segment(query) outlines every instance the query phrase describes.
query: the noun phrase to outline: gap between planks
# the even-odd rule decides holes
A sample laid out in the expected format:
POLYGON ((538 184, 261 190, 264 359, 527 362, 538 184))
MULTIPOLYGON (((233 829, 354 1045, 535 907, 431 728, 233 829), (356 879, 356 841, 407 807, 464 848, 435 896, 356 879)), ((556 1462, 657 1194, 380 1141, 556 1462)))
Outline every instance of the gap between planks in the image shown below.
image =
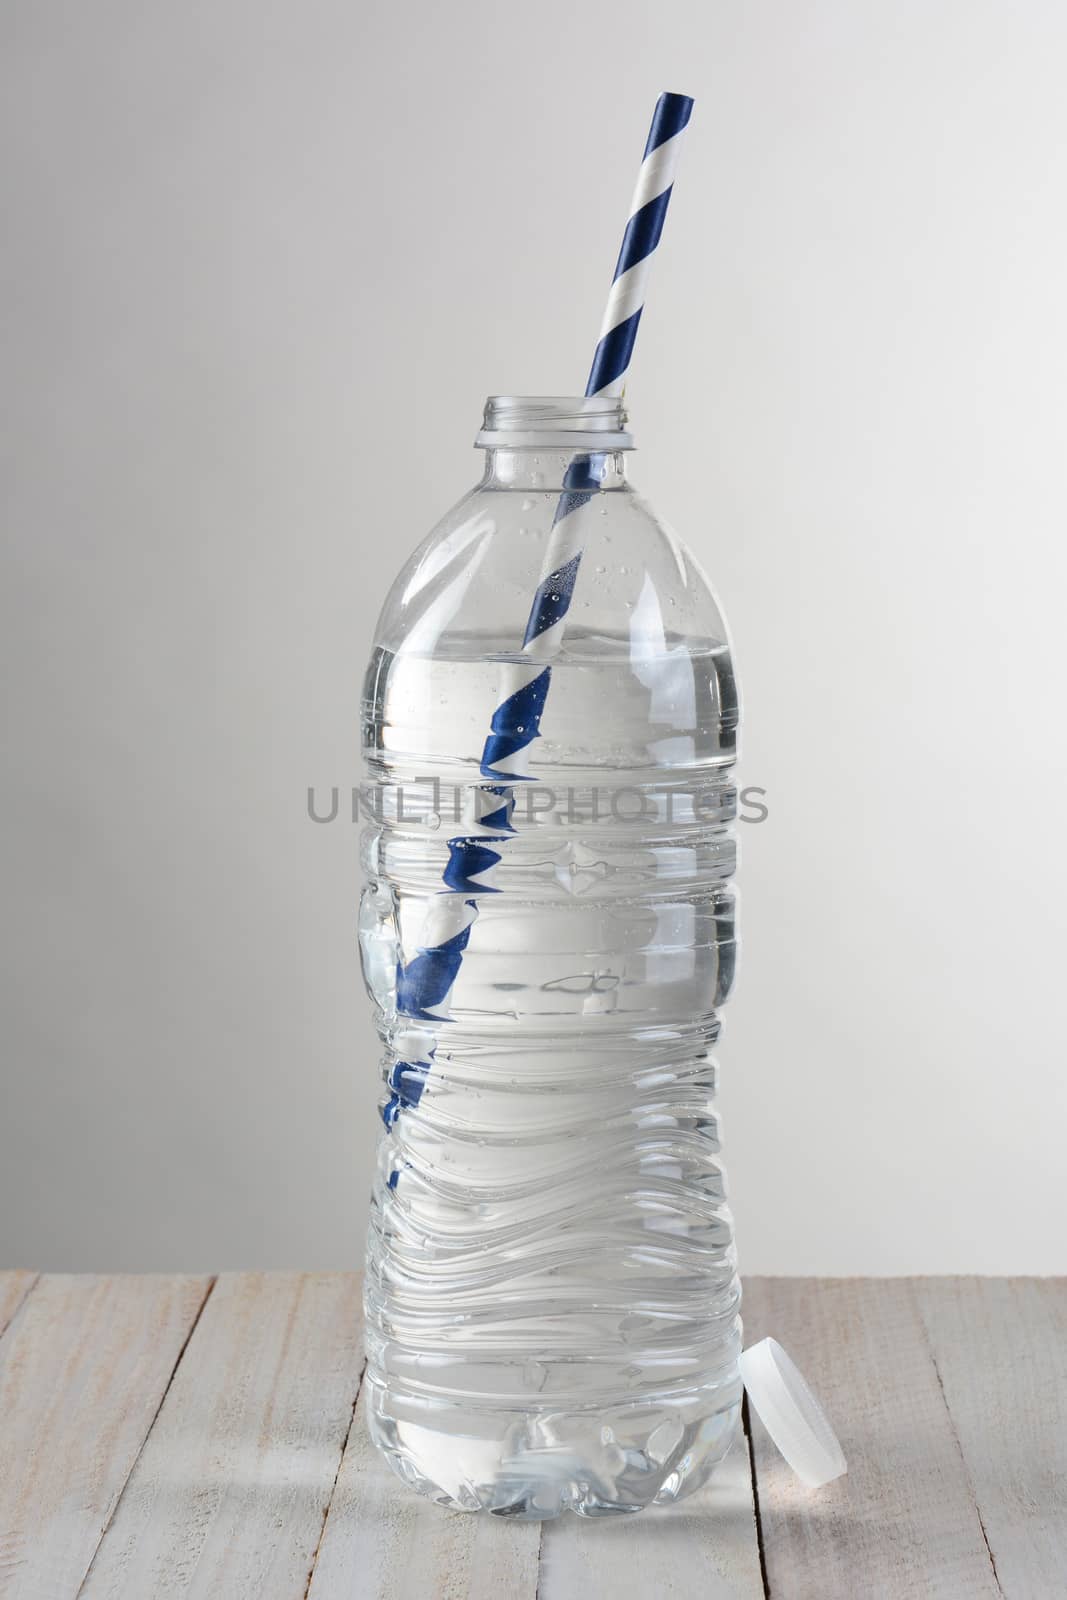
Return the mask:
POLYGON ((338 1482, 350 1441, 360 1399, 362 1395, 365 1370, 365 1363, 359 1373, 356 1393, 353 1399, 347 1430, 339 1452, 335 1474, 323 1511, 322 1520, 316 1545, 312 1555, 304 1591, 303 1600, 307 1600, 313 1579, 330 1511, 336 1494, 338 1482))
POLYGON ((769 1600, 770 1590, 768 1578, 760 1507, 759 1490, 755 1449, 752 1436, 751 1415, 747 1391, 744 1391, 742 1401, 742 1426, 747 1445, 750 1475, 753 1517, 754 1519, 760 1575, 765 1600, 769 1600))
POLYGON ((40 1274, 30 1271, 17 1269, 0 1272, 0 1340, 2 1340, 8 1329, 26 1301, 31 1291, 39 1280, 40 1274))
POLYGON ((1005 1596, 1044 1597, 1064 1592, 1067 1569, 1067 1279, 942 1278, 913 1280, 914 1296, 975 1500, 993 1571, 1005 1596))
POLYGON ((131 1474, 135 1469, 168 1395, 176 1373, 217 1281, 217 1276, 211 1276, 207 1282, 205 1290, 170 1373, 138 1452, 117 1494, 113 1505, 101 1530, 100 1537, 89 1564, 79 1583, 75 1600, 80 1600, 97 1554, 120 1504, 131 1474))

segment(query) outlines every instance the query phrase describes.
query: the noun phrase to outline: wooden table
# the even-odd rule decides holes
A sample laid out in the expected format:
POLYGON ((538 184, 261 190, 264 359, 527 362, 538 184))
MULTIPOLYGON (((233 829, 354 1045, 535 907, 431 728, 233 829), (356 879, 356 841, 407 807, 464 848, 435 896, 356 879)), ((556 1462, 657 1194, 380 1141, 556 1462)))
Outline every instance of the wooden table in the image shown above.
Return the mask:
POLYGON ((359 1277, 339 1274, 77 1277, 0 1273, 0 1595, 5 1600, 195 1597, 211 1600, 556 1600, 795 1597, 799 1600, 868 1600, 872 1597, 1053 1597, 1067 1594, 1067 1279, 748 1279, 745 1288, 746 1337, 773 1332, 792 1352, 827 1404, 849 1459, 849 1476, 813 1495, 794 1481, 756 1422, 706 1491, 674 1509, 606 1523, 567 1517, 548 1524, 513 1524, 443 1511, 407 1492, 379 1463, 367 1443, 359 1399, 361 1369, 359 1277))

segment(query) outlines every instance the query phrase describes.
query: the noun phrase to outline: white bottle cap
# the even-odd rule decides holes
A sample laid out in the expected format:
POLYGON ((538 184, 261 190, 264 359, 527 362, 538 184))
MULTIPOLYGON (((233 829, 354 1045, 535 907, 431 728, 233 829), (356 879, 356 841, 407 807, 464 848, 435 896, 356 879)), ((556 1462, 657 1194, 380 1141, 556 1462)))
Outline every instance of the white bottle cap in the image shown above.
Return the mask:
POLYGON ((825 1414, 799 1370, 776 1340, 767 1337, 743 1352, 740 1359, 741 1376, 750 1401, 778 1449, 796 1474, 807 1486, 815 1488, 830 1482, 847 1472, 847 1465, 840 1445, 825 1414))

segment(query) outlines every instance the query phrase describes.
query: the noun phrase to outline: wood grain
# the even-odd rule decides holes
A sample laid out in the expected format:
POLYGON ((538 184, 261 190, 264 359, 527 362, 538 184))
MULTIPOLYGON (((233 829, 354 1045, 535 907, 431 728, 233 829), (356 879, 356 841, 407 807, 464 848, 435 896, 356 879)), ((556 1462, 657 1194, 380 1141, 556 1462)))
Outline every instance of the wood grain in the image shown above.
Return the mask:
POLYGON ((353 1412, 362 1367, 359 1278, 346 1274, 299 1275, 223 1274, 208 1302, 81 1592, 90 1600, 165 1600, 177 1596, 200 1600, 303 1600, 353 1412))
MULTIPOLYGON (((147 1434, 210 1283, 209 1278, 173 1277, 106 1278, 50 1276, 37 1281, 0 1342, 0 1413, 4 1440, 0 1455, 0 1595, 6 1600, 66 1600, 75 1595, 147 1434)), ((6 1304, 19 1287, 6 1288, 6 1304)))
POLYGON ((1001 1589, 1012 1600, 1041 1600, 1067 1593, 1067 1279, 917 1279, 915 1292, 944 1394, 963 1453, 1001 1589))
POLYGON ((753 1422, 759 1510, 770 1596, 777 1600, 902 1600, 912 1596, 926 1600, 990 1600, 1000 1594, 960 1447, 931 1356, 912 1283, 907 1280, 755 1279, 745 1281, 746 1344, 772 1333, 788 1349, 825 1405, 849 1460, 849 1475, 818 1492, 808 1491, 794 1479, 757 1420, 753 1422))
POLYGON ((385 1465, 370 1443, 361 1399, 322 1539, 307 1600, 386 1600, 410 1596, 422 1600, 533 1600, 537 1593, 539 1525, 502 1522, 490 1517, 447 1511, 407 1489, 385 1465))
POLYGON ((593 1521, 567 1516, 544 1526, 538 1600, 615 1600, 630 1595, 656 1600, 665 1595, 685 1600, 698 1595, 704 1600, 764 1600, 755 1520, 748 1443, 743 1434, 706 1488, 673 1508, 655 1509, 624 1520, 593 1521))

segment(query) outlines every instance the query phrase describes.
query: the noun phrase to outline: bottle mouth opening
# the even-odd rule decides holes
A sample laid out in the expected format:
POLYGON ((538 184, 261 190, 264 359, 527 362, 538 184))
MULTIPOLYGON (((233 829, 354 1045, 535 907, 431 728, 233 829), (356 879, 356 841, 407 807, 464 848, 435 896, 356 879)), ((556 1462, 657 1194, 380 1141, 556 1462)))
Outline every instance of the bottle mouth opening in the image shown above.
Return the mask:
POLYGON ((552 447, 614 451, 634 448, 632 438, 626 428, 627 419, 622 396, 521 396, 501 395, 488 397, 485 405, 483 425, 475 441, 476 446, 491 448, 525 448, 552 447))

